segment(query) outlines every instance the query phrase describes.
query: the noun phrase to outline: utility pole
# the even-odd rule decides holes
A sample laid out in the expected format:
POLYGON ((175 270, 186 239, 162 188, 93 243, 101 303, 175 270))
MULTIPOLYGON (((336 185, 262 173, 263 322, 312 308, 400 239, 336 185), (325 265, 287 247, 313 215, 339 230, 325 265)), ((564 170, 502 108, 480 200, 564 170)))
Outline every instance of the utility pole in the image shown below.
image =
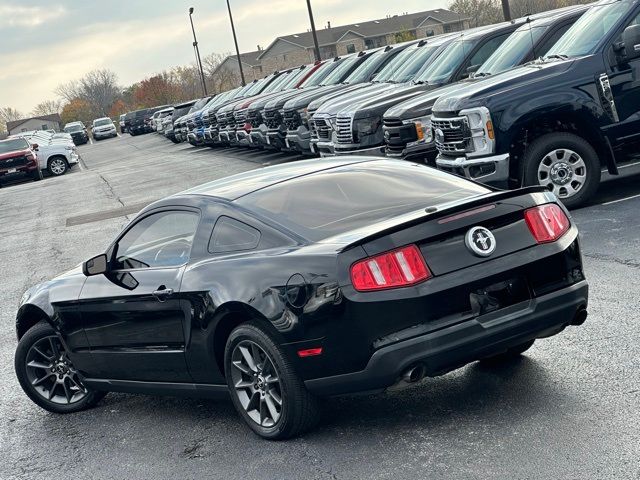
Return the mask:
POLYGON ((511 14, 510 9, 509 0, 502 0, 502 5, 503 13, 505 21, 511 21, 511 14))
POLYGON ((203 68, 202 64, 197 40, 193 21, 192 16, 194 11, 194 7, 189 7, 189 17, 192 29, 194 41, 193 42, 193 47, 194 47, 198 64, 202 81, 203 93, 205 97, 208 96, 203 68))
POLYGON ((314 44, 315 57, 316 61, 320 61, 321 59, 320 51, 318 42, 316 29, 310 0, 307 0, 307 4, 312 33, 314 44))
POLYGON ((239 49, 233 19, 231 10, 229 0, 227 0, 228 11, 230 20, 235 47, 236 51, 238 64, 241 78, 242 86, 245 86, 246 84, 245 78, 242 65, 239 49))

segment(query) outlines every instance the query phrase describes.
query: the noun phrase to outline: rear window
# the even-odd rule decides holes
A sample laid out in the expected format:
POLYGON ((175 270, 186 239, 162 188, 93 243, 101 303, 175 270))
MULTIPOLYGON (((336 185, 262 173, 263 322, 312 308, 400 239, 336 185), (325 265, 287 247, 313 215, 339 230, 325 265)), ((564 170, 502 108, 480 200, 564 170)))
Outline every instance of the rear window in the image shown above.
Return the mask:
POLYGON ((258 190, 237 199, 237 203, 255 211, 314 242, 421 209, 490 192, 487 188, 423 165, 386 160, 344 166, 296 178, 258 190))

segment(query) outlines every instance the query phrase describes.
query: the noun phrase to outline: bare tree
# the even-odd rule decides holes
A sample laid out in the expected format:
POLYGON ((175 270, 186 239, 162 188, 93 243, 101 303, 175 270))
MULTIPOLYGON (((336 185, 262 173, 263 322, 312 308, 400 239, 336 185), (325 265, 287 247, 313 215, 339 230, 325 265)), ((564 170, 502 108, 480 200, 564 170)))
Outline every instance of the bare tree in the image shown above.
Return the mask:
POLYGON ((38 116, 54 114, 58 113, 58 114, 62 111, 63 103, 61 100, 48 100, 38 104, 32 111, 31 114, 33 116, 38 116))
POLYGON ((25 117, 21 112, 11 107, 0 107, 0 133, 6 133, 7 131, 6 124, 7 122, 19 120, 25 117))
POLYGON ((68 82, 61 84, 56 87, 54 91, 57 95, 69 102, 73 101, 74 99, 81 98, 82 96, 78 80, 73 80, 68 82))
POLYGON ((121 89, 118 85, 117 76, 114 72, 106 69, 100 70, 93 70, 80 79, 71 81, 60 85, 55 89, 55 93, 62 97, 69 102, 75 99, 81 99, 89 104, 95 116, 107 116, 114 102, 120 98, 121 94, 121 89))
POLYGON ((202 61, 207 85, 210 91, 218 93, 232 89, 240 85, 240 78, 238 72, 235 68, 229 68, 223 65, 224 61, 232 54, 228 53, 222 54, 213 52, 204 57, 202 61))

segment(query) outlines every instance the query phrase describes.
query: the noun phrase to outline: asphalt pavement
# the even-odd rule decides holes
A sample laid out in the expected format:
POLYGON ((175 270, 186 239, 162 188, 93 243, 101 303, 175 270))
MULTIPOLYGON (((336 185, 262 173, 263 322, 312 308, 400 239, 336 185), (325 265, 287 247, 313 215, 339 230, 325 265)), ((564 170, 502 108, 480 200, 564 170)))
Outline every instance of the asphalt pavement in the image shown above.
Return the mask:
POLYGON ((572 212, 580 229, 586 272, 590 285, 589 319, 582 327, 571 327, 556 337, 538 341, 519 361, 507 366, 470 365, 444 376, 425 380, 402 391, 371 396, 340 397, 323 401, 323 420, 318 428, 304 437, 285 442, 270 442, 259 439, 242 423, 229 401, 110 394, 92 410, 65 416, 51 414, 32 404, 20 389, 13 370, 16 307, 24 290, 102 252, 131 215, 146 203, 207 181, 266 165, 297 160, 280 153, 248 152, 237 149, 216 150, 173 144, 154 134, 136 137, 124 136, 79 147, 84 161, 62 177, 6 186, 0 189, 0 268, 3 290, 0 306, 0 480, 73 478, 110 479, 373 479, 640 479, 640 175, 604 184, 591 206, 572 212))

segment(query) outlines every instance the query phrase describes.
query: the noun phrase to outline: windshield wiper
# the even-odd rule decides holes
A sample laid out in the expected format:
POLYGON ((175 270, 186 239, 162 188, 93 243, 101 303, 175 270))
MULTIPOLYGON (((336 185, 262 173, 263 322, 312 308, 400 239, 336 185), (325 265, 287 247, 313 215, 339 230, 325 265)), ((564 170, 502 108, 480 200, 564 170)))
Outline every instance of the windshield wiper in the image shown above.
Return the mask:
POLYGON ((417 85, 427 85, 429 84, 428 81, 424 80, 420 80, 413 82, 417 85))
POLYGON ((552 54, 554 55, 549 55, 544 57, 544 60, 553 59, 565 60, 569 58, 567 55, 561 54, 552 54))
POLYGON ((478 78, 487 77, 491 75, 491 73, 489 72, 478 72, 473 75, 473 78, 478 78))

